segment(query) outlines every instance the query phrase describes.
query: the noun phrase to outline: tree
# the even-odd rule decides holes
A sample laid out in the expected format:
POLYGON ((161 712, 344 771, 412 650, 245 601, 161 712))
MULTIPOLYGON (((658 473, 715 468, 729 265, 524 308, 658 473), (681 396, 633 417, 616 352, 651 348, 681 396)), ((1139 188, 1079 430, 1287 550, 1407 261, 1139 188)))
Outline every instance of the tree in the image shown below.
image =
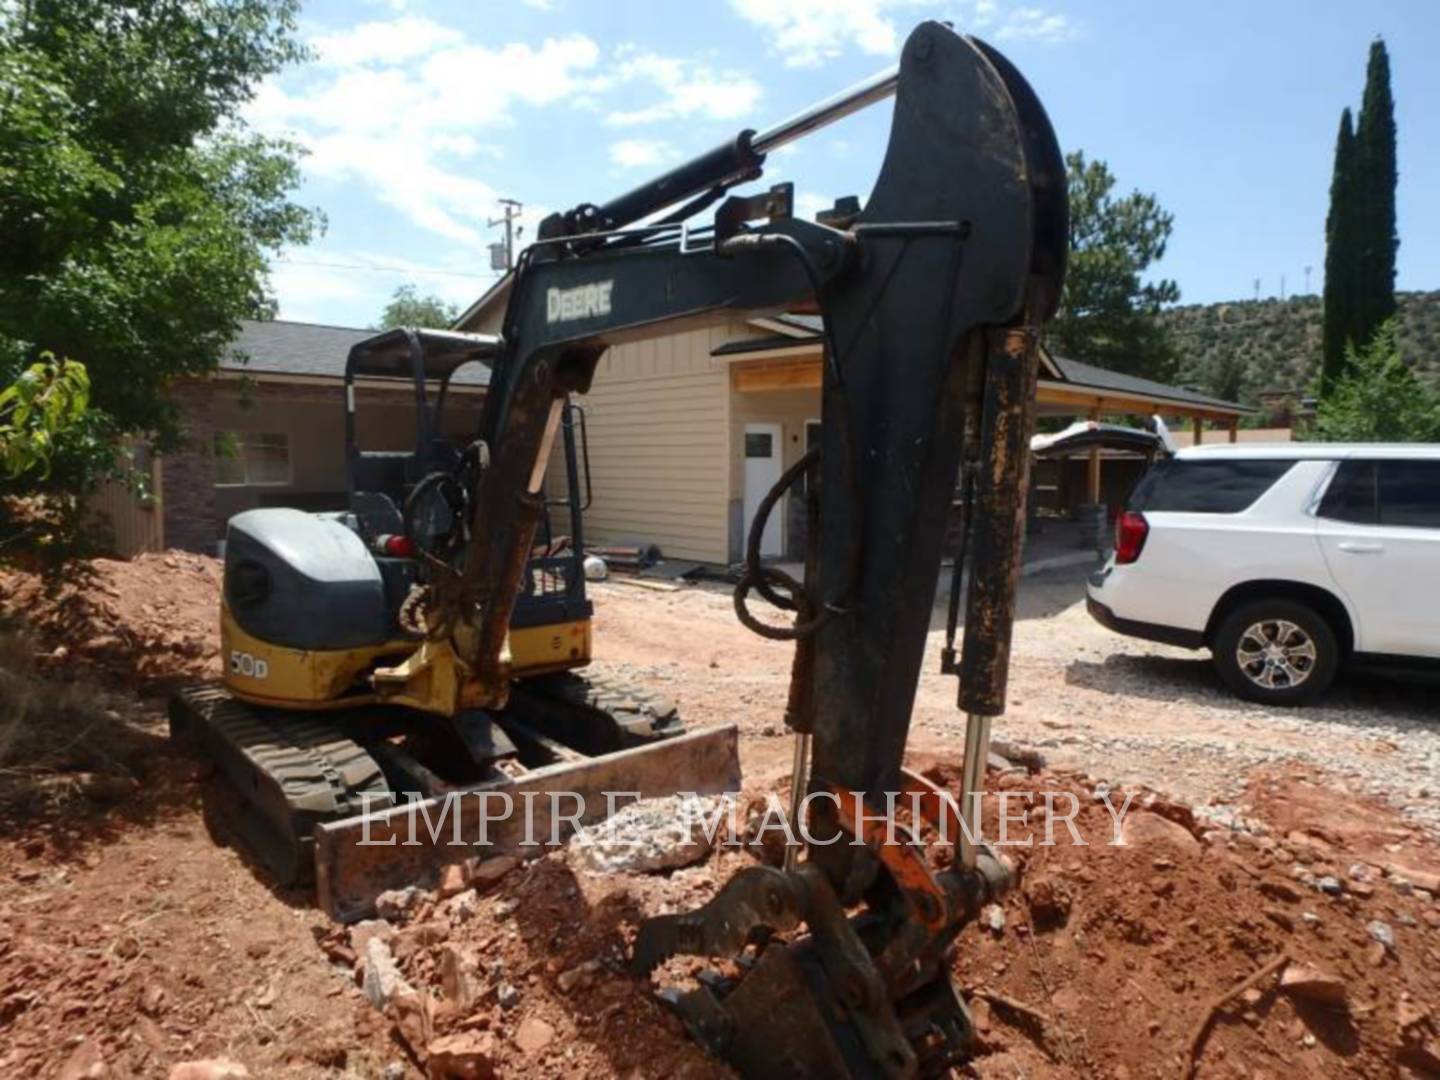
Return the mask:
POLYGON ((1354 192, 1359 178, 1351 113, 1347 107, 1342 114, 1336 145, 1326 226, 1326 250, 1323 313, 1321 395, 1344 374, 1348 347, 1353 339, 1355 278, 1358 272, 1358 230, 1355 215, 1358 203, 1354 192))
POLYGON ((1157 317, 1162 307, 1179 301, 1179 287, 1171 280, 1144 281, 1147 269, 1164 255, 1174 217, 1160 206, 1154 195, 1134 191, 1120 199, 1113 196, 1116 180, 1104 161, 1088 162, 1082 152, 1074 152, 1066 157, 1070 203, 1071 252, 1060 313, 1048 332, 1053 348, 1064 356, 1123 372, 1164 380, 1172 376, 1176 357, 1166 328, 1157 317))
POLYGON ((83 420, 89 400, 89 378, 84 366, 74 361, 59 361, 47 353, 0 393, 0 472, 12 481, 33 470, 48 473, 55 443, 83 420))
POLYGON ((398 287, 382 312, 378 329, 390 329, 396 327, 448 328, 458 316, 458 307, 431 294, 421 295, 413 284, 405 284, 398 287))
POLYGON ((1365 85, 1356 136, 1356 148, 1360 177, 1356 193, 1360 200, 1357 217, 1363 233, 1358 251, 1360 275, 1356 292, 1355 334, 1357 343, 1368 342, 1382 325, 1396 313, 1394 286, 1398 239, 1396 229, 1396 189, 1397 185, 1396 130, 1388 54, 1382 39, 1371 42, 1365 85))
POLYGON ((1343 111, 1337 144, 1326 228, 1327 245, 1321 394, 1326 394, 1345 371, 1354 346, 1363 350, 1396 310, 1394 288, 1397 247, 1395 199, 1397 181, 1396 132, 1388 55, 1383 42, 1378 39, 1371 44, 1366 81, 1358 123, 1352 128, 1349 108, 1343 111))
POLYGON ((1316 418, 1306 436, 1314 440, 1340 442, 1440 441, 1440 393, 1417 377, 1403 362, 1397 338, 1396 320, 1384 322, 1368 345, 1359 349, 1351 346, 1345 370, 1333 381, 1318 406, 1316 418))
POLYGON ((159 0, 32 0, 0 8, 0 269, 0 386, 10 386, 46 352, 83 363, 90 378, 89 410, 54 445, 48 487, 74 494, 111 466, 115 438, 134 432, 167 449, 179 442, 182 420, 167 393, 175 378, 214 371, 242 319, 271 313, 266 254, 309 239, 320 218, 288 199, 298 182, 295 146, 249 132, 239 114, 262 78, 306 54, 294 37, 297 0, 207 0, 206 4, 159 0))

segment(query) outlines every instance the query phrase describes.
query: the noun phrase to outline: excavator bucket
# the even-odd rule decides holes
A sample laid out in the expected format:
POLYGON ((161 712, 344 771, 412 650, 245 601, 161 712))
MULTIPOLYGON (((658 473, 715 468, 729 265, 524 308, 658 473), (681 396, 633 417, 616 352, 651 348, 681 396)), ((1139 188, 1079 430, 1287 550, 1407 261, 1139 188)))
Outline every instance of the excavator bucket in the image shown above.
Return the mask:
POLYGON ((587 758, 569 751, 551 764, 503 781, 394 806, 318 825, 314 831, 317 896, 320 907, 337 921, 348 922, 369 916, 380 893, 427 880, 440 866, 473 857, 539 854, 564 841, 576 828, 602 820, 632 801, 681 793, 714 794, 737 791, 741 780, 736 726, 726 725, 698 730, 645 745, 587 758))

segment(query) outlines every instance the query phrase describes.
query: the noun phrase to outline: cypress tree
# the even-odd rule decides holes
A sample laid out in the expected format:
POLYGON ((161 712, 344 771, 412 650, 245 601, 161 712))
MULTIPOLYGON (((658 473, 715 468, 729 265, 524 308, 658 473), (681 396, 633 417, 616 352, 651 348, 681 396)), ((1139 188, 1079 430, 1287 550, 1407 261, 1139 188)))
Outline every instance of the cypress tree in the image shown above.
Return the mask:
POLYGON ((1371 43, 1365 87, 1355 135, 1359 180, 1356 191, 1358 207, 1356 217, 1360 231, 1356 307, 1352 315, 1353 341, 1362 347, 1371 341, 1380 325, 1395 313, 1394 287, 1397 244, 1395 199, 1397 182, 1396 131, 1388 54, 1382 39, 1371 43))
POLYGON ((1353 321, 1358 270, 1358 256, 1356 240, 1357 149, 1350 108, 1343 109, 1336 145, 1326 229, 1326 252, 1323 303, 1323 334, 1322 392, 1336 381, 1344 371, 1347 345, 1354 339, 1353 321))

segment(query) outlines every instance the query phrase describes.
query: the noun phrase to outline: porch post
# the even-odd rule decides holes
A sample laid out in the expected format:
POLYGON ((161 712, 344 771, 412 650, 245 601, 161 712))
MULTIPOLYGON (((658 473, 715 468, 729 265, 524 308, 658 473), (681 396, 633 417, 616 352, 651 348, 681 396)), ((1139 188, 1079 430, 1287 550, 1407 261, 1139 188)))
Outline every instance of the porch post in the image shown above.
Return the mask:
MULTIPOLYGON (((1089 450, 1087 477, 1087 501, 1092 505, 1099 504, 1101 500, 1101 462, 1100 449, 1097 445, 1089 450)), ((1100 403, 1098 402, 1090 411, 1089 417, 1091 421, 1098 422, 1101 418, 1101 412, 1100 403)))
POLYGON ((1198 446, 1202 444, 1204 435, 1203 418, 1199 416, 1194 416, 1192 425, 1194 445, 1198 446))
POLYGON ((1231 417, 1228 424, 1228 442, 1233 443, 1238 442, 1238 417, 1231 417))

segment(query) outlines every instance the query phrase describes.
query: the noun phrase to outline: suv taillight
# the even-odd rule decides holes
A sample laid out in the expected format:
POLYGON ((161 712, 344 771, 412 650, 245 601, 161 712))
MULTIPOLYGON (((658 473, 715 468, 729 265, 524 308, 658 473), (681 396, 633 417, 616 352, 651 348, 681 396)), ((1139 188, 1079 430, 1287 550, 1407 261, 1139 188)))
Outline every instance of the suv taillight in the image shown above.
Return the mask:
POLYGON ((1115 562, 1120 565, 1134 563, 1139 557, 1143 549, 1149 530, 1148 523, 1142 513, 1134 511, 1125 511, 1116 519, 1115 562))

